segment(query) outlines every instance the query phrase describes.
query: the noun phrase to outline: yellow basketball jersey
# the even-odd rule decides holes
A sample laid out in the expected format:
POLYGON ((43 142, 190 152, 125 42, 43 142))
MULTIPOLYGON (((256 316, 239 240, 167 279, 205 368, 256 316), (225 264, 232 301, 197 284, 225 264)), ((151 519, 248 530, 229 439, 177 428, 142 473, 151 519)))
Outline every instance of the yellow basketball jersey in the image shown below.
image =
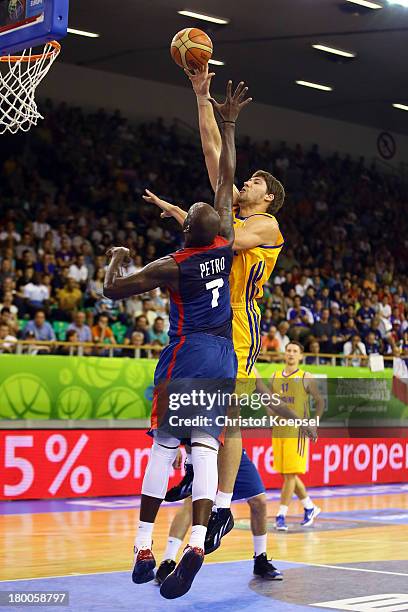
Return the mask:
MULTIPOLYGON (((247 306, 257 299, 263 297, 263 287, 272 273, 279 255, 284 243, 282 235, 280 231, 276 244, 266 244, 247 250, 235 252, 230 278, 230 287, 232 307, 247 306)), ((242 226, 249 217, 245 218, 241 217, 239 213, 234 215, 234 228, 242 226)), ((260 215, 275 219, 274 216, 267 213, 256 213, 256 216, 260 215)))
MULTIPOLYGON (((304 434, 300 428, 292 426, 282 425, 274 425, 273 430, 273 444, 275 461, 274 462, 274 468, 281 473, 304 473, 306 466, 306 459, 308 452, 308 442, 304 434)), ((298 369, 288 376, 283 370, 276 372, 272 380, 272 388, 274 393, 278 393, 281 398, 296 414, 300 418, 308 418, 310 413, 309 408, 309 394, 306 389, 305 382, 305 371, 298 369)))
POLYGON ((299 418, 305 418, 309 416, 309 394, 305 385, 305 371, 298 369, 288 376, 284 370, 279 371, 274 374, 272 384, 274 393, 278 393, 282 400, 297 414, 299 418))

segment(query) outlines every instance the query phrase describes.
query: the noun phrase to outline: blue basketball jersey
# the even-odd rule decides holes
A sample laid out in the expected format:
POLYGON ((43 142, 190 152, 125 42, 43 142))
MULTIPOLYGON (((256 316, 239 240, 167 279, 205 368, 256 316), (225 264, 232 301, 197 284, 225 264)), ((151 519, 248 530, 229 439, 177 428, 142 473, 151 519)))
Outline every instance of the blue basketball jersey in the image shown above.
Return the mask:
POLYGON ((205 247, 181 249, 171 255, 179 266, 179 292, 170 291, 170 327, 169 334, 170 338, 178 337, 200 332, 232 338, 232 313, 230 299, 229 277, 232 265, 233 257, 232 247, 224 237, 217 236, 212 244, 205 247))

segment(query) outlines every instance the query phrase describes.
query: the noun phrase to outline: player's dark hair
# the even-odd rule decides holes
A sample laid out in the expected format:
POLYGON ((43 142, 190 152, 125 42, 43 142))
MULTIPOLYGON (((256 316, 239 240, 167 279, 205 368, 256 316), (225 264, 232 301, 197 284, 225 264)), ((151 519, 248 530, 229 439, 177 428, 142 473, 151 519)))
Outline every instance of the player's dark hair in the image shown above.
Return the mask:
POLYGON ((270 173, 266 171, 262 170, 258 170, 253 176, 257 176, 264 179, 267 187, 267 194, 273 194, 274 198, 267 210, 267 213, 275 215, 282 207, 284 203, 285 197, 285 190, 281 182, 277 179, 270 173))
POLYGON ((299 342, 294 340, 291 340, 286 344, 285 349, 290 345, 294 345, 298 347, 300 349, 301 353, 304 353, 304 349, 303 345, 299 342))

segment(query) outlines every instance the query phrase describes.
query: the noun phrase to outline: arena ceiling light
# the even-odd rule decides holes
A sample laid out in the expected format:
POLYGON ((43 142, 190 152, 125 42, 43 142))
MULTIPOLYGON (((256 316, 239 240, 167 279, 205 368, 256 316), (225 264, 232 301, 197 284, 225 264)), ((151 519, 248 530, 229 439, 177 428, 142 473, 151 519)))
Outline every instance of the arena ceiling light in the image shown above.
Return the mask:
POLYGON ((388 3, 394 5, 399 5, 403 7, 408 7, 408 0, 388 0, 388 3))
POLYGON ((217 66, 224 66, 225 64, 225 62, 220 60, 211 59, 207 62, 210 64, 217 66))
POLYGON ((376 2, 374 2, 370 0, 345 0, 348 2, 352 3, 371 9, 380 9, 385 8, 380 4, 376 2))
POLYGON ((298 85, 323 91, 333 91, 332 87, 316 83, 306 81, 302 80, 297 80, 296 83, 298 85))
POLYGON ((189 17, 221 25, 229 24, 230 20, 226 18, 218 17, 186 9, 182 10, 178 10, 178 14, 189 17))
POLYGON ((67 31, 68 33, 80 36, 91 38, 98 38, 101 34, 81 30, 72 28, 68 28, 67 31))
POLYGON ((317 50, 325 52, 346 58, 355 58, 357 54, 353 52, 347 51, 332 47, 320 44, 313 44, 312 47, 317 50))
POLYGON ((397 109, 405 111, 408 111, 408 105, 401 104, 399 103, 394 103, 392 106, 397 109))

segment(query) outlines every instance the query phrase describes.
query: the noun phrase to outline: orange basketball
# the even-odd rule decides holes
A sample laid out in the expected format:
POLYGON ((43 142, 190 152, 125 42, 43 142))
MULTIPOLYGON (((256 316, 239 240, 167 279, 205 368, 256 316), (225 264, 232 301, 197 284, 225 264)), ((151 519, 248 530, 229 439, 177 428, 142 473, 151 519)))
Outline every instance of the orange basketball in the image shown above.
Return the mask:
POLYGON ((185 28, 175 35, 171 43, 171 54, 174 61, 182 68, 195 69, 205 65, 212 56, 213 48, 212 42, 206 33, 199 29, 195 28, 185 28))

